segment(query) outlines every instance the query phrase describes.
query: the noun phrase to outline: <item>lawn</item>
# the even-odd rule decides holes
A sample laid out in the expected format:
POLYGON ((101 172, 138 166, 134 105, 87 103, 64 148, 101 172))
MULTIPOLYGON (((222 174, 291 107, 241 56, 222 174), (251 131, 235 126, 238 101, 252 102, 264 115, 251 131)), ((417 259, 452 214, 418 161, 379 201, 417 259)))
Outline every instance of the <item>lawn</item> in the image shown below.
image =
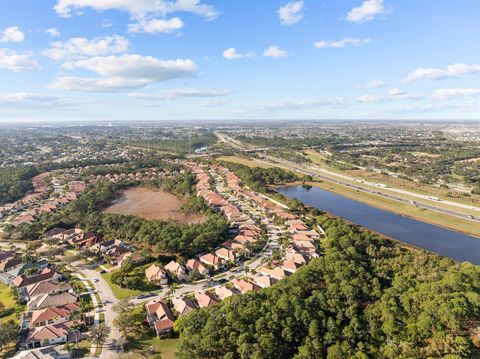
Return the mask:
POLYGON ((123 288, 112 283, 111 278, 111 277, 114 272, 107 272, 109 273, 102 274, 102 276, 107 282, 112 290, 114 294, 117 299, 123 299, 133 297, 146 292, 147 291, 135 290, 134 290, 123 288))
POLYGON ((176 338, 166 338, 162 339, 155 336, 150 336, 152 337, 144 338, 140 339, 137 343, 141 345, 142 351, 140 352, 144 353, 152 348, 156 353, 160 353, 162 359, 174 359, 177 345, 180 339, 176 338))
POLYGON ((20 307, 12 296, 10 292, 10 287, 0 282, 0 302, 4 304, 5 310, 12 309, 13 309, 12 313, 4 317, 0 317, 0 323, 5 322, 11 320, 16 320, 20 311, 22 310, 22 307, 20 307))

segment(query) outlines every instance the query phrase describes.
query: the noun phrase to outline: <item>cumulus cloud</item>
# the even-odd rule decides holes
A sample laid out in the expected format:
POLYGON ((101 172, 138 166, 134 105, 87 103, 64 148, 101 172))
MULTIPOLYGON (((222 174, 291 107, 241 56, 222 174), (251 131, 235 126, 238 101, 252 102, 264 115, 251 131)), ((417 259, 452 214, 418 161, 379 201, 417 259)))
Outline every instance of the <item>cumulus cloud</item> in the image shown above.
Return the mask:
POLYGON ((53 37, 59 37, 61 35, 58 29, 56 28, 50 28, 44 31, 46 32, 44 33, 48 34, 53 37))
POLYGON ((0 104, 3 106, 8 106, 25 108, 26 107, 41 108, 60 107, 73 106, 87 103, 91 103, 93 101, 82 101, 70 99, 62 98, 55 96, 46 95, 34 93, 20 92, 14 93, 0 93, 0 104))
POLYGON ((60 76, 47 86, 51 89, 73 91, 96 92, 110 92, 123 91, 143 87, 152 82, 145 79, 136 79, 117 77, 96 78, 90 77, 60 76))
POLYGON ((75 60, 64 63, 62 67, 67 70, 82 69, 88 70, 96 73, 102 77, 96 78, 86 78, 71 76, 65 76, 57 78, 50 86, 51 88, 60 89, 82 91, 118 91, 142 87, 155 82, 161 82, 177 78, 194 75, 198 69, 196 65, 191 59, 163 60, 154 57, 130 54, 125 54, 120 56, 113 55, 104 57, 99 56, 81 60, 75 60))
POLYGON ((0 35, 0 42, 6 43, 11 42, 22 42, 25 38, 24 32, 20 31, 20 30, 18 26, 12 26, 14 27, 9 27, 3 30, 0 35))
POLYGON ((361 103, 382 103, 395 101, 406 100, 416 101, 422 99, 424 96, 413 94, 407 94, 404 90, 397 88, 391 88, 386 94, 380 95, 375 95, 367 94, 357 97, 357 101, 361 103))
POLYGON ((8 49, 4 48, 0 48, 0 68, 7 69, 15 72, 19 72, 29 70, 35 70, 41 68, 36 60, 32 59, 32 55, 33 55, 31 51, 21 53, 8 49))
POLYGON ((244 58, 252 58, 256 55, 251 51, 250 51, 246 53, 238 53, 236 49, 234 48, 228 48, 230 49, 226 49, 222 54, 223 57, 229 60, 234 60, 244 58))
POLYGON ((373 20, 378 15, 388 12, 383 3, 383 0, 365 0, 361 5, 352 9, 347 15, 347 20, 351 22, 361 23, 373 20))
POLYGON ((66 42, 54 42, 50 43, 50 48, 43 51, 42 55, 55 60, 79 59, 84 57, 97 56, 102 56, 119 53, 127 51, 130 44, 128 40, 121 36, 115 35, 113 36, 97 37, 90 40, 88 39, 79 37, 73 38, 66 42))
POLYGON ((361 39, 359 38, 344 38, 340 40, 322 40, 314 43, 314 47, 321 49, 326 48, 343 48, 349 45, 351 45, 357 47, 362 45, 367 44, 372 42, 372 39, 368 38, 361 39))
POLYGON ((215 99, 210 99, 201 103, 201 106, 206 107, 220 107, 228 103, 228 101, 227 100, 215 99))
POLYGON ((369 82, 359 87, 364 88, 374 89, 381 88, 385 86, 386 86, 386 82, 383 80, 377 79, 369 82))
POLYGON ((170 33, 179 29, 183 28, 184 24, 182 20, 178 17, 174 17, 170 19, 139 19, 137 23, 129 24, 129 31, 135 33, 170 33))
POLYGON ((274 45, 272 46, 271 46, 264 51, 263 56, 267 57, 278 58, 284 57, 288 55, 288 53, 287 51, 280 48, 279 46, 274 45))
POLYGON ((398 88, 392 88, 388 93, 389 96, 392 97, 400 97, 406 95, 406 93, 405 91, 398 88))
POLYGON ((298 1, 294 1, 289 3, 282 7, 281 7, 276 11, 283 25, 292 25, 298 23, 303 17, 303 10, 304 4, 302 0, 298 1))
POLYGON ((411 83, 416 81, 425 80, 442 80, 450 78, 456 78, 465 75, 474 74, 480 72, 480 64, 475 64, 469 65, 461 63, 456 63, 448 66, 444 69, 438 68, 419 68, 407 74, 406 78, 401 82, 406 83, 411 83))
POLYGON ((85 8, 91 8, 98 11, 115 10, 125 11, 131 14, 134 18, 142 17, 148 14, 157 14, 163 16, 175 12, 188 12, 210 19, 215 18, 218 14, 214 7, 210 5, 204 4, 199 0, 57 0, 54 9, 59 16, 66 17, 70 17, 73 10, 85 8))
POLYGON ((158 93, 132 93, 128 96, 139 99, 150 100, 172 100, 178 97, 216 97, 227 96, 233 93, 228 89, 213 89, 191 88, 178 88, 174 89, 168 89, 162 90, 158 93))
POLYGON ((440 100, 447 100, 453 98, 465 97, 480 96, 480 89, 478 88, 451 88, 447 89, 439 89, 435 90, 432 96, 433 99, 440 100))

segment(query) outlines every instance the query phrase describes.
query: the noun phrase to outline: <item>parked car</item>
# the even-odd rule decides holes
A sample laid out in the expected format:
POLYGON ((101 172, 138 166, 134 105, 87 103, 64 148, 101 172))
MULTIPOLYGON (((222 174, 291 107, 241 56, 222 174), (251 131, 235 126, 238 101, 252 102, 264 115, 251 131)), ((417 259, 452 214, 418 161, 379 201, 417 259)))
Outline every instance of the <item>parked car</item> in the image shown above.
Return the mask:
POLYGON ((144 293, 146 294, 141 294, 137 296, 137 299, 143 299, 155 296, 155 293, 144 293))

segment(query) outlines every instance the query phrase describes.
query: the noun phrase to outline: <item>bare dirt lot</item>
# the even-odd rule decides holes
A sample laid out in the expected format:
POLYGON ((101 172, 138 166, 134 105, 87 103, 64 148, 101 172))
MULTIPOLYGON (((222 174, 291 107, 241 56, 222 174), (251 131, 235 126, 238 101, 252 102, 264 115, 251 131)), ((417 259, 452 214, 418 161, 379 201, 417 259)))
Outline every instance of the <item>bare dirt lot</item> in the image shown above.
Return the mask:
POLYGON ((204 219, 199 213, 187 214, 181 211, 181 207, 185 200, 167 192, 159 190, 154 190, 141 187, 136 187, 126 190, 123 194, 116 202, 105 210, 107 213, 138 216, 150 220, 171 220, 186 224, 201 223, 204 219))

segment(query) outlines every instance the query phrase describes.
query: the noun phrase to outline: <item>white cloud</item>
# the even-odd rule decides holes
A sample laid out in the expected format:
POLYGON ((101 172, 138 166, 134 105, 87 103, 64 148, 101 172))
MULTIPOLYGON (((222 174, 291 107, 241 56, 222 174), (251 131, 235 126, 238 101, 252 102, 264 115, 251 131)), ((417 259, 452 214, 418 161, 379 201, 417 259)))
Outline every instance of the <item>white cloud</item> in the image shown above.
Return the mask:
POLYGON ((60 107, 73 106, 87 103, 91 103, 93 101, 82 101, 57 97, 55 96, 46 95, 34 93, 17 92, 15 93, 0 93, 0 104, 3 106, 8 106, 24 108, 27 107, 32 108, 41 108, 60 107))
POLYGON ((162 16, 175 12, 189 12, 210 19, 215 18, 218 14, 214 7, 210 5, 202 4, 200 0, 58 0, 54 8, 58 15, 64 17, 70 17, 73 10, 85 8, 91 8, 98 11, 115 10, 126 11, 136 18, 142 17, 148 14, 158 14, 162 16))
POLYGON ((434 68, 419 68, 407 74, 406 78, 401 82, 405 83, 409 83, 421 80, 441 80, 451 78, 456 78, 465 75, 474 74, 480 72, 480 64, 469 65, 461 63, 456 63, 448 66, 446 69, 434 68))
POLYGON ((74 91, 97 92, 108 92, 123 91, 143 87, 152 82, 145 79, 137 79, 117 77, 93 78, 70 76, 60 76, 47 86, 51 89, 74 91))
POLYGON ((375 89, 384 87, 385 85, 386 87, 386 83, 384 80, 376 79, 377 80, 373 80, 360 87, 363 88, 375 89))
POLYGON ((373 20, 377 15, 382 14, 387 12, 382 0, 366 0, 358 7, 354 7, 347 15, 347 20, 351 22, 361 23, 373 20))
POLYGON ((228 89, 212 89, 190 88, 177 88, 175 89, 168 89, 162 90, 158 93, 133 93, 129 94, 129 98, 130 97, 147 100, 172 100, 178 97, 216 97, 227 96, 233 93, 228 89))
POLYGON ((393 97, 400 97, 406 95, 406 92, 398 88, 393 88, 388 92, 388 96, 393 97))
POLYGON ((288 53, 287 51, 282 49, 278 46, 274 45, 275 46, 271 46, 264 51, 263 56, 267 57, 278 58, 284 57, 288 55, 288 53))
POLYGON ((44 31, 46 32, 44 33, 48 34, 53 37, 59 37, 61 35, 58 29, 56 28, 50 28, 44 31))
POLYGON ((174 17, 170 19, 139 19, 137 23, 129 24, 129 31, 135 33, 170 33, 176 30, 183 28, 184 24, 182 20, 178 17, 174 17))
POLYGON ((7 28, 3 31, 2 32, 0 36, 0 42, 6 43, 9 42, 22 42, 25 38, 24 32, 20 31, 20 30, 18 26, 12 26, 14 27, 9 27, 7 28))
POLYGON ((359 38, 344 38, 340 40, 322 40, 314 43, 314 47, 322 49, 323 48, 343 48, 347 46, 347 45, 351 45, 357 47, 362 45, 367 44, 372 42, 372 39, 368 38, 361 39, 359 38))
POLYGON ((122 36, 114 35, 115 36, 97 37, 91 40, 84 38, 72 38, 66 42, 50 42, 51 48, 44 50, 41 54, 52 59, 57 60, 76 59, 93 56, 103 56, 127 51, 129 46, 129 41, 122 36))
POLYGON ((226 50, 222 53, 222 55, 223 57, 229 60, 234 60, 242 58, 252 58, 256 55, 251 51, 242 54, 237 52, 238 51, 234 48, 230 48, 226 50))
POLYGON ((371 95, 367 94, 365 95, 359 96, 357 99, 358 102, 365 103, 372 103, 385 102, 387 99, 383 96, 375 95, 371 95))
POLYGON ((478 88, 450 88, 448 89, 439 89, 435 90, 432 96, 433 99, 440 100, 447 100, 452 98, 465 97, 476 96, 480 96, 480 89, 478 88))
POLYGON ((96 73, 103 77, 97 78, 86 78, 71 76, 64 76, 56 79, 49 87, 59 89, 83 91, 118 91, 142 87, 155 82, 161 82, 177 78, 194 75, 198 69, 196 65, 191 59, 163 60, 148 56, 125 54, 120 56, 94 57, 88 59, 71 61, 61 65, 65 70, 85 69, 96 73))
POLYGON ((210 99, 201 103, 201 106, 206 107, 220 107, 228 103, 228 101, 227 100, 215 99, 210 99))
POLYGON ((8 49, 4 48, 0 48, 0 68, 7 69, 12 71, 17 72, 28 70, 35 70, 41 68, 37 61, 31 58, 32 56, 32 52, 19 53, 15 51, 8 49))
POLYGON ((294 1, 289 3, 282 7, 281 7, 276 11, 283 25, 292 25, 300 21, 303 17, 303 8, 304 4, 302 0, 298 1, 294 1))

